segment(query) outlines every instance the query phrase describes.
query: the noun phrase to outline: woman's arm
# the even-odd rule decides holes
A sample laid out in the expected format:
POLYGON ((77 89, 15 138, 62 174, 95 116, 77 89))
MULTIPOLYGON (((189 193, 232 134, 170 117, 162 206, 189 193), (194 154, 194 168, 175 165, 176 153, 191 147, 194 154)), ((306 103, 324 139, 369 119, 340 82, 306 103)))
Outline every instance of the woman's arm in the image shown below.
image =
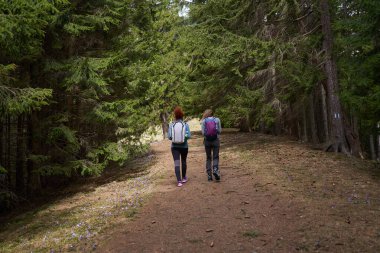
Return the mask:
POLYGON ((171 140, 172 140, 172 123, 169 124, 168 133, 168 139, 171 140))
POLYGON ((191 138, 191 132, 188 124, 186 122, 185 128, 186 126, 186 133, 187 139, 191 138))

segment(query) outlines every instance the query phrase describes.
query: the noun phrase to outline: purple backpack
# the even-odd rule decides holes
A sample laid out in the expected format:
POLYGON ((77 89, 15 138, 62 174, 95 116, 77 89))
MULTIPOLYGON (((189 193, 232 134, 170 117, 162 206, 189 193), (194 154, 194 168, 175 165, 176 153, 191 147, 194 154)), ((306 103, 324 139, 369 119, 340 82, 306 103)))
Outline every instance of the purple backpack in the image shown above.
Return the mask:
POLYGON ((204 135, 207 141, 213 141, 217 139, 217 133, 218 133, 217 129, 217 125, 216 121, 214 117, 210 118, 210 117, 204 120, 205 127, 204 130, 204 135))

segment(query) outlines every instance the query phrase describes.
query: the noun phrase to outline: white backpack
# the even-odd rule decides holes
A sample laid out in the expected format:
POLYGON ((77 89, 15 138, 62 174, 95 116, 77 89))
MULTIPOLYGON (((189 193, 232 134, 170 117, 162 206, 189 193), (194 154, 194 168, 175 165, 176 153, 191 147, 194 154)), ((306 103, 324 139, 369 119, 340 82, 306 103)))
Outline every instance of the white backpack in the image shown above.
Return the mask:
POLYGON ((179 121, 178 122, 174 122, 172 125, 172 143, 181 144, 185 142, 186 127, 184 122, 179 121))

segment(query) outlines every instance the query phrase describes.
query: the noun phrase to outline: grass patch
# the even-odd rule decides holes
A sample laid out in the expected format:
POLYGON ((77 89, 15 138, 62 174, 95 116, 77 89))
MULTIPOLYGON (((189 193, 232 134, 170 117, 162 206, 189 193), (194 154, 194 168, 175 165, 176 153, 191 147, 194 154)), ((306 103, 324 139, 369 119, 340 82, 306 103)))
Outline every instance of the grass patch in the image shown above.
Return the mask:
POLYGON ((49 205, 45 205, 33 211, 19 216, 8 222, 6 229, 1 228, 0 235, 0 252, 8 253, 13 252, 48 252, 52 251, 65 252, 75 250, 82 245, 91 245, 95 242, 97 237, 102 231, 119 222, 121 217, 119 216, 125 216, 129 218, 134 218, 145 199, 148 195, 151 179, 151 175, 140 175, 133 178, 129 178, 122 181, 115 180, 99 186, 94 191, 76 194, 69 198, 61 200, 49 205))
POLYGON ((251 238, 255 238, 259 236, 261 234, 257 231, 253 230, 250 230, 245 232, 244 231, 243 236, 251 238))
POLYGON ((202 242, 202 240, 200 239, 189 239, 188 241, 193 244, 202 242))
POLYGON ((125 212, 125 216, 128 218, 132 218, 138 213, 137 208, 130 208, 125 212))
POLYGON ((300 251, 307 251, 308 253, 309 249, 306 245, 301 245, 295 248, 297 249, 295 250, 300 251))

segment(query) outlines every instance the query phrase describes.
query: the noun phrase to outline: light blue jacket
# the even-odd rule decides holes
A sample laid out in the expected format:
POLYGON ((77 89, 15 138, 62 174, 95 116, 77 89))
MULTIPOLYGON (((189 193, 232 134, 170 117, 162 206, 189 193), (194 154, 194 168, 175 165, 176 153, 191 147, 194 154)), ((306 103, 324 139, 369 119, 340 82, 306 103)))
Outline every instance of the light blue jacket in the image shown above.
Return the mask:
MULTIPOLYGON (((217 129, 218 137, 219 139, 219 135, 221 134, 222 127, 221 126, 221 122, 219 118, 213 117, 207 117, 210 118, 214 118, 215 121, 217 125, 217 129)), ((205 119, 201 121, 201 126, 202 134, 204 137, 205 131, 205 119)))
POLYGON ((171 147, 182 148, 188 148, 188 139, 191 138, 191 134, 190 129, 188 124, 182 120, 178 120, 169 124, 168 135, 168 139, 171 140, 172 140, 172 127, 175 122, 183 122, 185 124, 185 129, 186 133, 185 138, 185 142, 180 144, 176 143, 172 143, 171 147))

